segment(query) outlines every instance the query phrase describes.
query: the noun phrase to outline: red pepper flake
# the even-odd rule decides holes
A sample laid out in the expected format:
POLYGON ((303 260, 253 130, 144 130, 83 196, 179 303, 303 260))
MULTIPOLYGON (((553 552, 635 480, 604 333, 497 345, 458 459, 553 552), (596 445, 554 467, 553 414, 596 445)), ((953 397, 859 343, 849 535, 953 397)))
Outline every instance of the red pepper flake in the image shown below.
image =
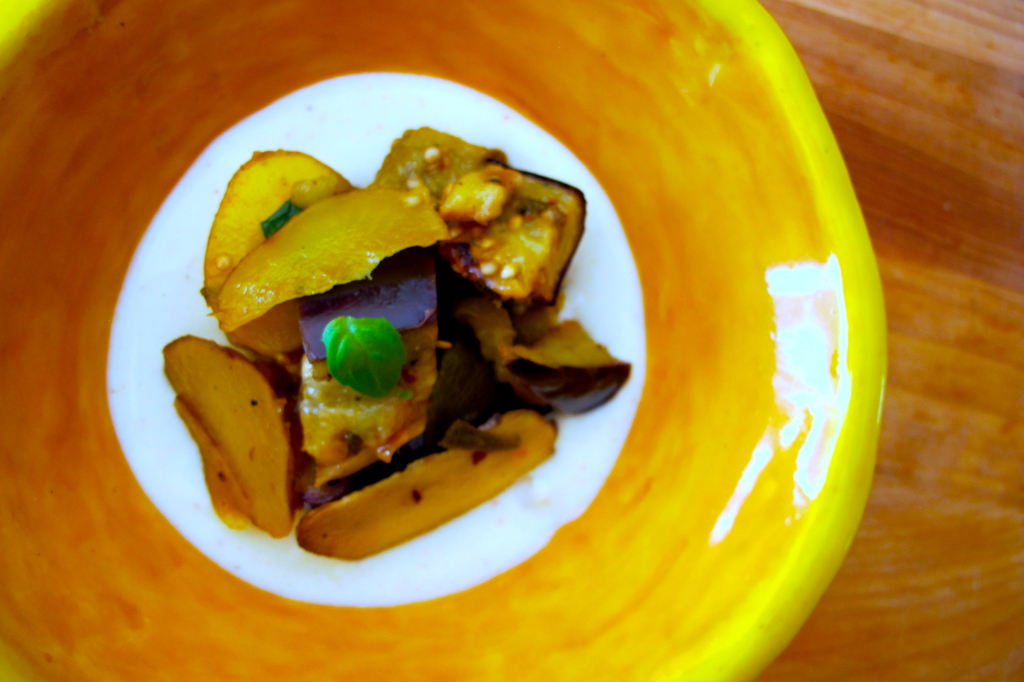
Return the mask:
POLYGON ((418 490, 414 489, 413 488, 412 495, 413 500, 415 503, 419 503, 422 499, 422 495, 418 490))
POLYGON ((487 455, 487 453, 483 451, 474 451, 472 454, 472 461, 473 465, 477 465, 477 464, 485 459, 487 455))

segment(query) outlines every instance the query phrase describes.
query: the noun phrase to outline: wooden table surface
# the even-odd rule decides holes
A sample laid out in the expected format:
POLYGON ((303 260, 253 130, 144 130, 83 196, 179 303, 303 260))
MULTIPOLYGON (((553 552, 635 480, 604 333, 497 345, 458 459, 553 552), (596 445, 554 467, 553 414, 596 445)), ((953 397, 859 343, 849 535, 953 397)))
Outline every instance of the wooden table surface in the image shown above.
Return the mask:
POLYGON ((759 679, 763 682, 806 680, 1024 680, 1024 0, 762 0, 801 54, 844 154, 878 255, 888 317, 890 370, 874 486, 860 531, 838 576, 790 647, 759 679))

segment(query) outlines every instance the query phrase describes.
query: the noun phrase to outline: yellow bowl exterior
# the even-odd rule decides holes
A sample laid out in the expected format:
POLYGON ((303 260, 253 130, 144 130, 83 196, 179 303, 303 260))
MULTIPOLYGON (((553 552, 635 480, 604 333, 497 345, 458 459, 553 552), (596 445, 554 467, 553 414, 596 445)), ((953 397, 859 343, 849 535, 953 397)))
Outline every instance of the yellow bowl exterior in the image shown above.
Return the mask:
POLYGON ((753 678, 791 639, 839 567, 860 519, 870 486, 885 371, 885 322, 878 274, 865 227, 837 147, 797 56, 766 12, 753 0, 603 2, 519 0, 483 4, 472 0, 226 1, 71 0, 39 13, 35 1, 3 7, 0 57, 18 54, 0 74, 0 199, 5 223, 0 243, 0 374, 2 386, 0 484, 0 673, 4 679, 290 680, 744 680, 753 678), (563 141, 600 180, 619 212, 639 268, 647 318, 648 370, 642 403, 620 460, 592 507, 526 563, 472 590, 424 603, 384 609, 335 608, 294 602, 261 591, 221 570, 176 533, 140 490, 119 448, 107 410, 105 378, 109 325, 124 274, 138 240, 167 193, 205 145, 234 122, 292 90, 328 77, 366 71, 399 71, 440 76, 474 87, 511 105, 563 141), (828 448, 812 457, 819 483, 811 495, 798 485, 808 466, 796 444, 757 451, 767 429, 784 421, 777 384, 776 325, 765 272, 796 263, 825 263, 832 257, 842 271, 845 354, 831 373, 845 375, 850 398, 828 422, 838 425, 828 448), (724 510, 740 498, 731 528, 712 541, 724 510))

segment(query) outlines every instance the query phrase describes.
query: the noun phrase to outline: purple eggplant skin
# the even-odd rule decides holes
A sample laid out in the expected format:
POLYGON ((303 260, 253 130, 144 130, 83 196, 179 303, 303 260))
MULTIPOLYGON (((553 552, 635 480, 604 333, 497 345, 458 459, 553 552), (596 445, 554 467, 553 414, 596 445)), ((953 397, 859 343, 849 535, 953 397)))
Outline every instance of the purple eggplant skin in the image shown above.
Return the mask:
POLYGON ((319 486, 312 486, 301 492, 301 501, 312 507, 316 507, 333 501, 342 497, 350 492, 352 487, 348 479, 341 479, 334 481, 330 481, 319 486))
POLYGON ((593 367, 562 367, 552 368, 521 358, 507 363, 506 367, 512 373, 512 384, 517 394, 523 399, 535 404, 549 405, 562 412, 577 414, 589 411, 612 399, 629 378, 631 370, 630 363, 619 363, 593 367))
MULTIPOLYGON (((557 180, 512 168, 505 163, 494 163, 522 174, 522 180, 500 216, 490 225, 499 225, 515 219, 523 220, 524 229, 549 208, 560 209, 564 220, 559 224, 560 236, 553 253, 549 254, 544 282, 536 284, 530 296, 533 303, 541 305, 556 305, 561 286, 584 234, 586 214, 586 199, 580 190, 557 180)), ((469 244, 457 241, 441 243, 438 248, 440 255, 463 277, 476 283, 481 290, 486 290, 485 278, 479 265, 471 254, 469 244)))
POLYGON ((538 297, 537 302, 548 305, 554 305, 558 300, 558 293, 561 289, 573 257, 580 248, 587 219, 587 200, 581 190, 569 184, 541 175, 520 171, 524 179, 563 191, 572 201, 580 203, 580 219, 572 224, 566 225, 562 233, 562 240, 568 246, 559 248, 565 260, 560 265, 550 297, 546 298, 538 297))
POLYGON ((341 316, 360 318, 385 318, 399 331, 419 327, 434 318, 437 308, 437 293, 434 255, 426 249, 414 248, 404 250, 382 261, 374 270, 370 278, 339 285, 324 293, 306 297, 300 300, 300 324, 306 356, 312 361, 326 358, 326 351, 322 338, 323 330, 330 321, 341 316))
POLYGON ((313 508, 341 498, 384 479, 393 474, 403 470, 412 462, 439 450, 425 447, 423 436, 418 436, 395 452, 390 462, 377 461, 347 477, 326 482, 320 486, 310 486, 301 492, 301 500, 313 508))
MULTIPOLYGON (((567 223, 563 228, 559 250, 562 262, 558 264, 557 271, 552 289, 549 296, 535 296, 534 302, 543 305, 552 305, 556 303, 562 284, 581 242, 585 230, 586 212, 586 200, 583 192, 577 188, 558 180, 525 171, 518 170, 522 175, 524 181, 517 195, 512 202, 515 213, 526 216, 531 210, 531 203, 529 185, 533 184, 560 192, 565 196, 566 200, 579 206, 578 220, 567 223)), ((507 164, 497 162, 497 164, 509 168, 507 164)))

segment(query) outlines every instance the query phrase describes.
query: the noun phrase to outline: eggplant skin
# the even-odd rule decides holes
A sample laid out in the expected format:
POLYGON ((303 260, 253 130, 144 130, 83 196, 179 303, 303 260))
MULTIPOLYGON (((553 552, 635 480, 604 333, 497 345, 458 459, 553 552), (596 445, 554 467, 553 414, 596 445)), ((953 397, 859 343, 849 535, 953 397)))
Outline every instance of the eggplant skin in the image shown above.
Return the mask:
POLYGON ((418 328, 435 318, 438 303, 435 279, 435 261, 431 252, 420 248, 409 248, 385 259, 373 270, 371 278, 338 285, 326 292, 300 299, 300 312, 299 323, 306 355, 312 361, 326 358, 326 350, 322 338, 323 331, 330 321, 343 315, 360 318, 384 317, 400 331, 418 328))
POLYGON ((438 245, 438 251, 441 256, 462 279, 469 281, 476 285, 478 290, 487 290, 479 282, 483 276, 479 270, 479 266, 470 253, 469 244, 458 242, 443 242, 438 245))
POLYGON ((626 362, 593 367, 549 367, 524 359, 515 359, 505 365, 512 374, 512 384, 516 392, 522 399, 535 404, 549 405, 563 412, 577 414, 589 411, 612 399, 629 378, 632 366, 626 362))
POLYGON ((579 189, 553 179, 512 168, 502 162, 493 164, 516 173, 522 178, 501 214, 485 226, 472 223, 457 223, 454 240, 439 244, 438 252, 459 275, 473 282, 483 290, 490 290, 506 300, 528 300, 541 305, 556 305, 561 285, 584 234, 586 213, 586 199, 579 189), (511 274, 504 274, 507 265, 511 274))
MULTIPOLYGON (((525 171, 519 170, 525 180, 563 192, 569 201, 578 204, 580 213, 577 220, 573 221, 571 225, 567 225, 562 234, 562 243, 559 247, 559 262, 555 264, 555 272, 551 289, 546 296, 535 296, 535 303, 546 305, 554 305, 557 301, 562 284, 582 240, 585 230, 587 204, 584 193, 580 189, 558 180, 525 171)), ((498 161, 497 165, 509 166, 498 161)))

